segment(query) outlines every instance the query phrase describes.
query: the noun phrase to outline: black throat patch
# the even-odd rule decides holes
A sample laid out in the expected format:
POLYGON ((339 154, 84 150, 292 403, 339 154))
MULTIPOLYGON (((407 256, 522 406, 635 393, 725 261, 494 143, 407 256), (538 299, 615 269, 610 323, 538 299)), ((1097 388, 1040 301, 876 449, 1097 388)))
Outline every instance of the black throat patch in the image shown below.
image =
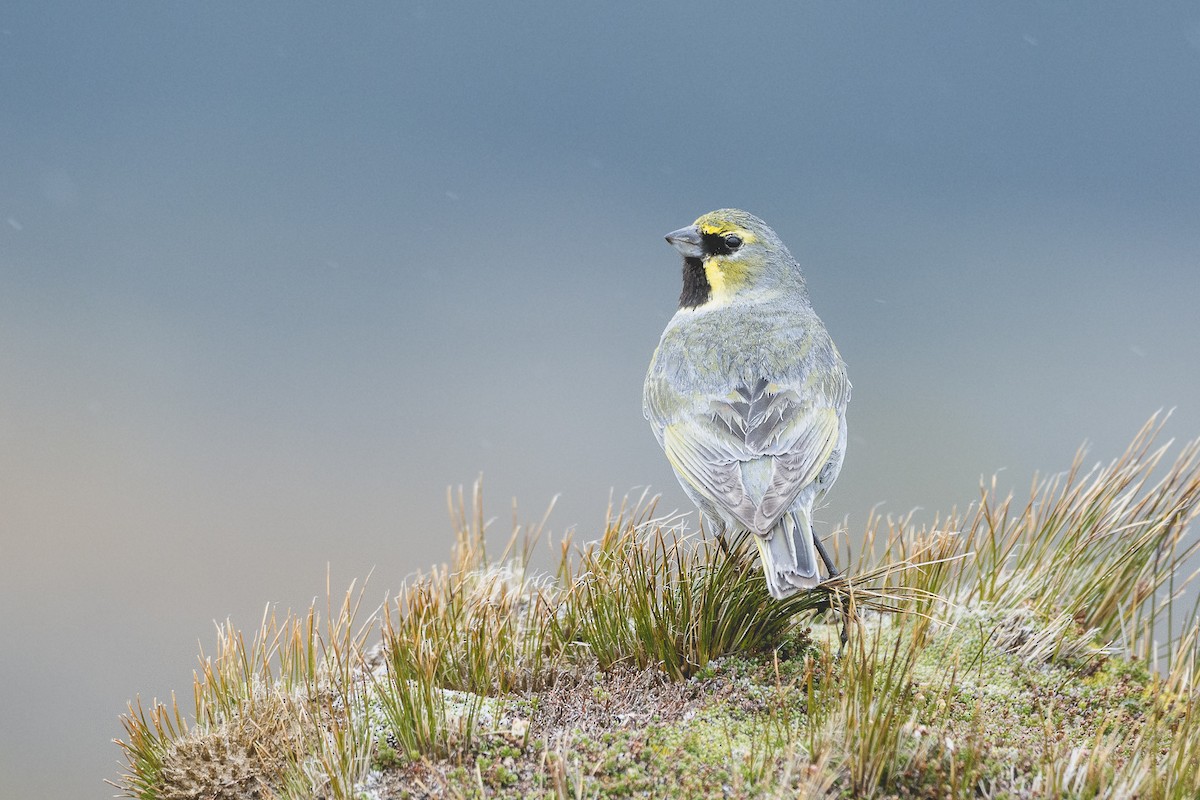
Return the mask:
POLYGON ((705 304, 710 300, 712 291, 711 286, 706 276, 702 258, 685 256, 683 266, 683 285, 678 305, 682 308, 694 308, 705 304))

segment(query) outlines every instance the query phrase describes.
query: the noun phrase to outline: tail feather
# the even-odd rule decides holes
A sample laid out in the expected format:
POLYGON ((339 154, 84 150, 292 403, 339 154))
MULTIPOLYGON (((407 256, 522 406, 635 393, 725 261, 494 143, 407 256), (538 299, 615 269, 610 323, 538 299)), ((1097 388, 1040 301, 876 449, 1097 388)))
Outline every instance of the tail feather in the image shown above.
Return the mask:
POLYGON ((786 512, 767 536, 754 536, 770 593, 775 599, 783 599, 801 590, 810 590, 820 582, 818 567, 818 556, 815 545, 809 512, 803 509, 786 512))

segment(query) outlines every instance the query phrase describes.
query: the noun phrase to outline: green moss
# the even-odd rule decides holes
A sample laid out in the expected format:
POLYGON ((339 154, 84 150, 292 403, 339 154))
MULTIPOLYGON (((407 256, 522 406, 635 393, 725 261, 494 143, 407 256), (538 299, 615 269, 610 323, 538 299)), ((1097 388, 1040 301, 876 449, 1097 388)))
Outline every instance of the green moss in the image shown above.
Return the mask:
POLYGON ((398 752, 388 745, 386 741, 381 741, 376 744, 376 750, 372 762, 372 767, 377 770, 385 770, 397 767, 402 763, 402 759, 398 752))

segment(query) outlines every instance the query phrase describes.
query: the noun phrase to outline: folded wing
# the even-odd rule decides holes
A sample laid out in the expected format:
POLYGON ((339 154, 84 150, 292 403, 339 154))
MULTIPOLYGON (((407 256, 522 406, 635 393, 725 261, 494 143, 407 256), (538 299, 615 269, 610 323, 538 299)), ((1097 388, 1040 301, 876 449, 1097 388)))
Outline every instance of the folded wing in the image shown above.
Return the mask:
POLYGON ((689 413, 680 414, 662 427, 662 442, 669 461, 688 485, 726 511, 748 529, 764 535, 771 530, 805 487, 815 480, 838 446, 839 420, 835 399, 822 392, 809 392, 803 401, 797 388, 777 385, 764 379, 749 385, 740 385, 727 395, 706 397, 689 413))

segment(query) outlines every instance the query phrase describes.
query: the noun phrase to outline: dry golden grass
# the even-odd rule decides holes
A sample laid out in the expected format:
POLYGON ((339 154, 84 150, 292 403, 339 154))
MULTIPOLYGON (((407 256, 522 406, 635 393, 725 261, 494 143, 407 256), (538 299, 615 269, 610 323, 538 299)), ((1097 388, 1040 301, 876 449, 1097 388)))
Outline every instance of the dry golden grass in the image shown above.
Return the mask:
POLYGON ((1186 534, 1200 507, 1200 446, 1192 442, 1168 462, 1168 447, 1155 444, 1163 421, 1153 418, 1116 461, 1086 470, 1082 451, 1066 473, 1036 482, 1025 504, 984 485, 978 504, 916 530, 909 519, 872 516, 851 573, 783 602, 773 601, 747 548, 725 551, 673 518, 655 517, 653 498, 614 507, 598 541, 562 544, 555 574, 535 574, 528 563, 545 525, 517 526, 498 557, 488 558, 480 490, 451 504, 457 534, 453 562, 412 579, 378 609, 363 614, 361 589, 299 616, 267 614, 248 641, 231 623, 220 627, 214 654, 201 656, 190 717, 175 704, 131 705, 120 743, 128 768, 115 786, 138 798, 392 797, 402 789, 418 796, 576 796, 645 794, 673 780, 681 796, 949 796, 1190 798, 1200 796, 1200 717, 1196 713, 1197 625, 1179 625, 1184 566, 1200 545, 1186 534), (850 615, 850 645, 840 656, 836 636, 812 636, 813 612, 832 606, 850 615), (1138 662, 1158 664, 1157 672, 1139 673, 1138 662))

